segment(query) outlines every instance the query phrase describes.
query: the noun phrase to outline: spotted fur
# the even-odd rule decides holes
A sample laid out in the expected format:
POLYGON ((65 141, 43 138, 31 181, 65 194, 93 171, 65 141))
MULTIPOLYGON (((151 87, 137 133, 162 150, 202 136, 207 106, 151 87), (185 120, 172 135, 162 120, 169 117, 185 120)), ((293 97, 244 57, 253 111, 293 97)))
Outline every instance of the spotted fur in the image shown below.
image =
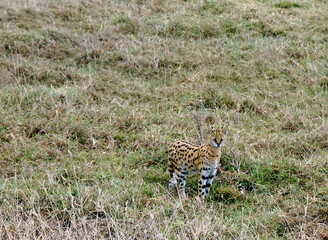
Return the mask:
POLYGON ((171 145, 169 149, 168 160, 168 167, 171 177, 169 184, 169 189, 173 189, 176 185, 180 189, 183 197, 187 196, 185 193, 186 177, 190 172, 197 171, 200 173, 198 185, 199 193, 199 197, 204 199, 209 191, 213 181, 213 179, 216 174, 218 169, 221 152, 220 146, 223 140, 222 138, 223 134, 223 128, 217 129, 212 128, 212 132, 207 142, 200 146, 184 141, 178 141, 171 145))

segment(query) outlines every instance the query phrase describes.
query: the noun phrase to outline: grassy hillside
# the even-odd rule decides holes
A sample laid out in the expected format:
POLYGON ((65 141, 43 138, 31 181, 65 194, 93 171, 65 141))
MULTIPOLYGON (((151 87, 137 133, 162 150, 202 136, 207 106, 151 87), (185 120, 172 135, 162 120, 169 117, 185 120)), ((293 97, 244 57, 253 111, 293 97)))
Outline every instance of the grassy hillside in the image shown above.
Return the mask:
POLYGON ((324 0, 192 0, 188 1, 176 0, 118 0, 114 1, 94 0, 45 1, 41 0, 2 0, 0 6, 0 239, 328 239, 328 2, 324 0), (188 200, 180 200, 177 194, 168 192, 167 185, 169 178, 166 163, 168 145, 178 139, 199 143, 198 132, 194 114, 202 117, 205 134, 210 126, 226 126, 227 132, 222 149, 222 173, 216 177, 206 203, 202 205, 194 199, 197 193, 197 176, 190 176, 187 181, 188 200))

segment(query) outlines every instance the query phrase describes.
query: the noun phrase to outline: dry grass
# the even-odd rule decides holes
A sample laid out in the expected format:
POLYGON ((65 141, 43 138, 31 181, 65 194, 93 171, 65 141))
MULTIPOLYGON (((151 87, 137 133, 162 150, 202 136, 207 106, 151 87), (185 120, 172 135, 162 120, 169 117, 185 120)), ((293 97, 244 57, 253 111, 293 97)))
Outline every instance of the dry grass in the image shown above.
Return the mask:
POLYGON ((282 1, 278 0, 212 1, 138 1, 80 1, 76 0, 54 1, 5 1, 0 4, 0 221, 0 239, 286 239, 326 239, 328 230, 327 208, 328 176, 328 129, 327 62, 328 4, 321 0, 282 1), (204 126, 225 125, 227 129, 222 159, 222 173, 216 179, 207 202, 201 205, 194 198, 198 183, 195 177, 188 179, 187 188, 188 200, 180 200, 176 194, 167 192, 166 147, 176 139, 184 139, 197 143, 199 139, 195 115, 202 117, 204 126))

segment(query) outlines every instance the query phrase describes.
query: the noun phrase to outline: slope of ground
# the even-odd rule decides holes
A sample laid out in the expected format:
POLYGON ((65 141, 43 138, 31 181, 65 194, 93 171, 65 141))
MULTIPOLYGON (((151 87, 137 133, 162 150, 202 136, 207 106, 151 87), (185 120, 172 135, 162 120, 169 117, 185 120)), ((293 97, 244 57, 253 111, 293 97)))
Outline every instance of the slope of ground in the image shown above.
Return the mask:
POLYGON ((243 0, 239 1, 221 0, 164 1, 122 0, 111 1, 91 0, 42 1, 3 0, 0 7, 0 239, 254 239, 328 239, 328 160, 328 2, 323 0, 243 0), (227 132, 222 150, 222 174, 217 176, 206 203, 202 206, 194 198, 197 192, 197 177, 191 176, 187 182, 188 199, 183 201, 175 194, 167 191, 168 178, 166 159, 168 145, 178 139, 198 143, 198 132, 194 114, 203 117, 205 134, 210 125, 227 127, 227 132))

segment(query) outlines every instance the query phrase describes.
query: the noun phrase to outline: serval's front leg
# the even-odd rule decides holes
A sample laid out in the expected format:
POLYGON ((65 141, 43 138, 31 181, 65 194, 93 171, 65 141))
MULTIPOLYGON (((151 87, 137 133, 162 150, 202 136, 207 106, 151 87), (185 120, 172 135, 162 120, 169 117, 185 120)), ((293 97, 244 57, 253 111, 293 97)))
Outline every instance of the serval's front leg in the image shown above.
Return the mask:
POLYGON ((213 167, 210 171, 209 175, 208 175, 205 189, 205 193, 208 194, 214 178, 216 175, 218 168, 216 165, 215 167, 213 167))
POLYGON ((208 177, 209 177, 211 172, 211 168, 208 166, 204 166, 200 171, 201 173, 199 179, 198 187, 199 189, 199 197, 204 200, 208 191, 206 191, 208 177))

